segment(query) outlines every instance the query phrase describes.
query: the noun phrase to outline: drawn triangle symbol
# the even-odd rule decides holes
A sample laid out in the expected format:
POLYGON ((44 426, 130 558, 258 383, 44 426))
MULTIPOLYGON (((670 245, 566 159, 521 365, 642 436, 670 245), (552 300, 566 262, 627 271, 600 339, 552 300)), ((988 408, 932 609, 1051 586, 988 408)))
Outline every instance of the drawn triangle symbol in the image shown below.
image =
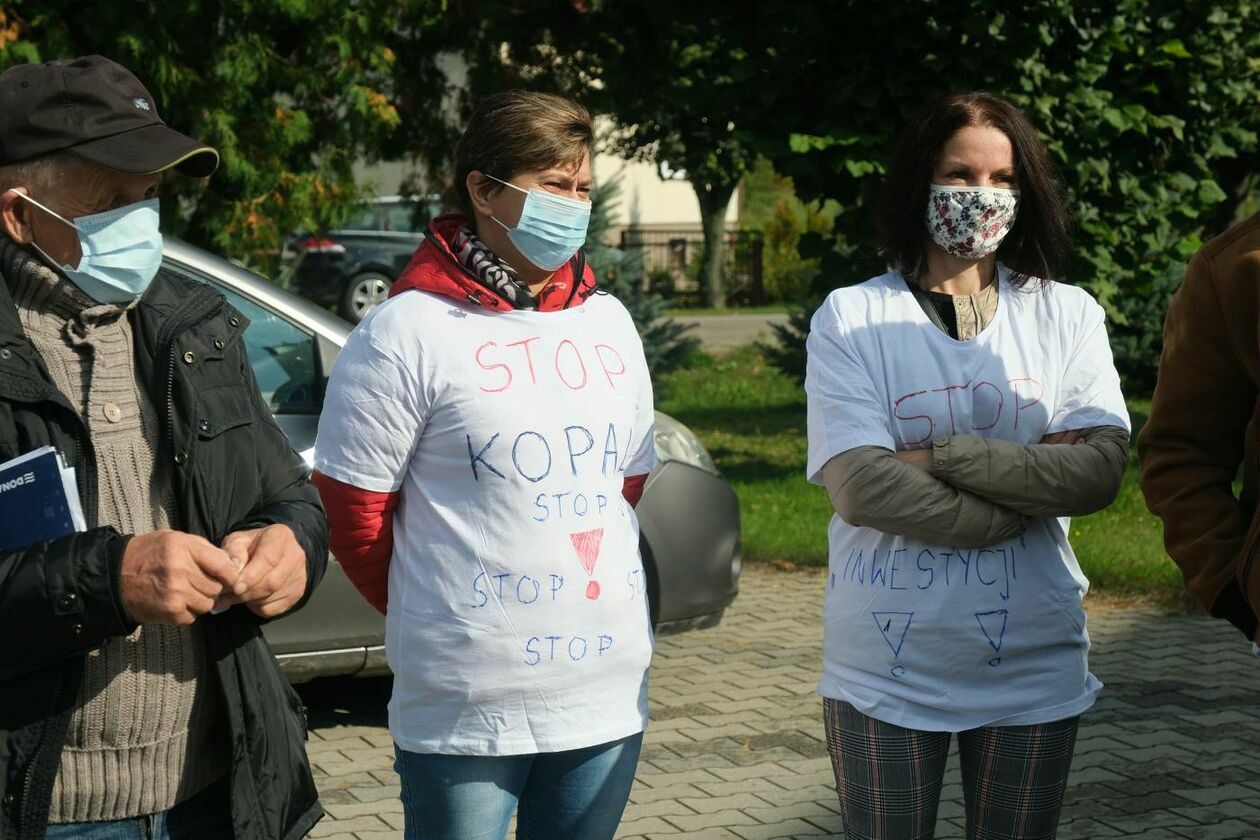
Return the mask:
POLYGON ((573 533, 570 535, 571 541, 582 565, 588 575, 593 574, 599 555, 604 529, 599 528, 582 532, 573 533))
POLYGON ((1005 631, 1007 626, 1008 610, 1004 609, 975 613, 978 622, 989 644, 995 652, 1000 652, 1003 643, 1005 631))
POLYGON ((877 626, 893 653, 894 657, 898 657, 913 617, 914 612, 873 612, 872 615, 877 626))

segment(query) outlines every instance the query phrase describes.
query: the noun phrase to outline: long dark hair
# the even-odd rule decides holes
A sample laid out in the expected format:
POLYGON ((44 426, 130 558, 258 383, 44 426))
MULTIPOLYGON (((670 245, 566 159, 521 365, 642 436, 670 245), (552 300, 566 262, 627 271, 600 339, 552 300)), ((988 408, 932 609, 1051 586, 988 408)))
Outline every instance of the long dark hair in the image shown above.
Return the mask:
POLYGON ((925 266, 929 235, 925 224, 931 179, 943 147, 954 134, 965 127, 990 126, 1003 132, 1011 141, 1020 200, 1016 221, 996 252, 999 260, 1013 271, 1012 281, 1021 286, 1032 278, 1049 279, 1059 276, 1070 253, 1071 216, 1063 186, 1049 152, 1026 115, 1010 102, 990 92, 975 92, 945 95, 928 104, 910 121, 899 138, 884 185, 879 217, 882 252, 892 266, 901 270, 908 279, 917 279, 925 266))

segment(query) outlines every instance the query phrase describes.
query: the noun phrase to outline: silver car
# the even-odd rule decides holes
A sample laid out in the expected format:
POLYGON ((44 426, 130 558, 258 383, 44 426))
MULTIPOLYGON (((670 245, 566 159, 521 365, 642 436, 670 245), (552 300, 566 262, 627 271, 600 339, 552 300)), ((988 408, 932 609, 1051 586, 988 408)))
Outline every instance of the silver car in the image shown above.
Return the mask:
MULTIPOLYGON (((652 616, 658 635, 715 625, 737 594, 741 566, 739 509, 734 491, 720 476, 709 454, 691 431, 668 415, 656 412, 655 446, 661 463, 650 475, 637 510, 641 526, 641 546, 652 616)), ((322 309, 229 262, 187 244, 167 240, 163 270, 190 277, 216 288, 252 322, 243 338, 263 395, 295 449, 309 456, 314 444, 324 386, 352 326, 322 309)), ((293 683, 335 675, 373 675, 389 673, 384 654, 384 618, 361 597, 332 558, 326 576, 308 605, 298 613, 265 626, 265 635, 293 683)))

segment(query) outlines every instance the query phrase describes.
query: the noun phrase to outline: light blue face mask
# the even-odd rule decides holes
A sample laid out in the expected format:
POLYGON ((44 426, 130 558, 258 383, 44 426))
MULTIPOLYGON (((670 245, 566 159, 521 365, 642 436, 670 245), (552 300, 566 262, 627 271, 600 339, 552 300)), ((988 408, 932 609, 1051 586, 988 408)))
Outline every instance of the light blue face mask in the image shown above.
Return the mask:
POLYGON ((590 202, 566 198, 538 189, 525 189, 487 174, 493 180, 527 195, 516 227, 509 227, 496 217, 490 216, 506 230, 510 241, 527 260, 542 270, 553 271, 565 265, 585 242, 591 209, 590 202))
POLYGON ((159 200, 153 198, 105 212, 82 216, 72 221, 63 217, 29 196, 13 189, 17 194, 62 222, 76 229, 80 245, 81 257, 77 268, 58 264, 37 243, 31 243, 50 265, 55 267, 93 300, 101 304, 127 305, 142 296, 161 266, 163 241, 159 228, 159 200))

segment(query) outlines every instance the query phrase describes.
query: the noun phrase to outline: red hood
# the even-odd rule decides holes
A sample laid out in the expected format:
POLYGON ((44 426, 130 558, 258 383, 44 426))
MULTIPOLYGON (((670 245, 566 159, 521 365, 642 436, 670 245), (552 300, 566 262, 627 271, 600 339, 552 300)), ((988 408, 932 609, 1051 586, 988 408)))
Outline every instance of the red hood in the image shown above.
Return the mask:
MULTIPOLYGON (((462 215, 452 214, 436 218, 430 223, 425 239, 390 290, 391 297, 409 290, 416 289, 444 295, 464 303, 471 302, 496 311, 511 311, 512 304, 481 283, 463 267, 450 246, 461 226, 467 223, 462 215)), ((596 290, 595 276, 580 254, 554 273, 550 281, 538 296, 539 311, 555 311, 581 304, 596 290), (581 282, 573 289, 574 268, 580 264, 582 268, 581 282)))

